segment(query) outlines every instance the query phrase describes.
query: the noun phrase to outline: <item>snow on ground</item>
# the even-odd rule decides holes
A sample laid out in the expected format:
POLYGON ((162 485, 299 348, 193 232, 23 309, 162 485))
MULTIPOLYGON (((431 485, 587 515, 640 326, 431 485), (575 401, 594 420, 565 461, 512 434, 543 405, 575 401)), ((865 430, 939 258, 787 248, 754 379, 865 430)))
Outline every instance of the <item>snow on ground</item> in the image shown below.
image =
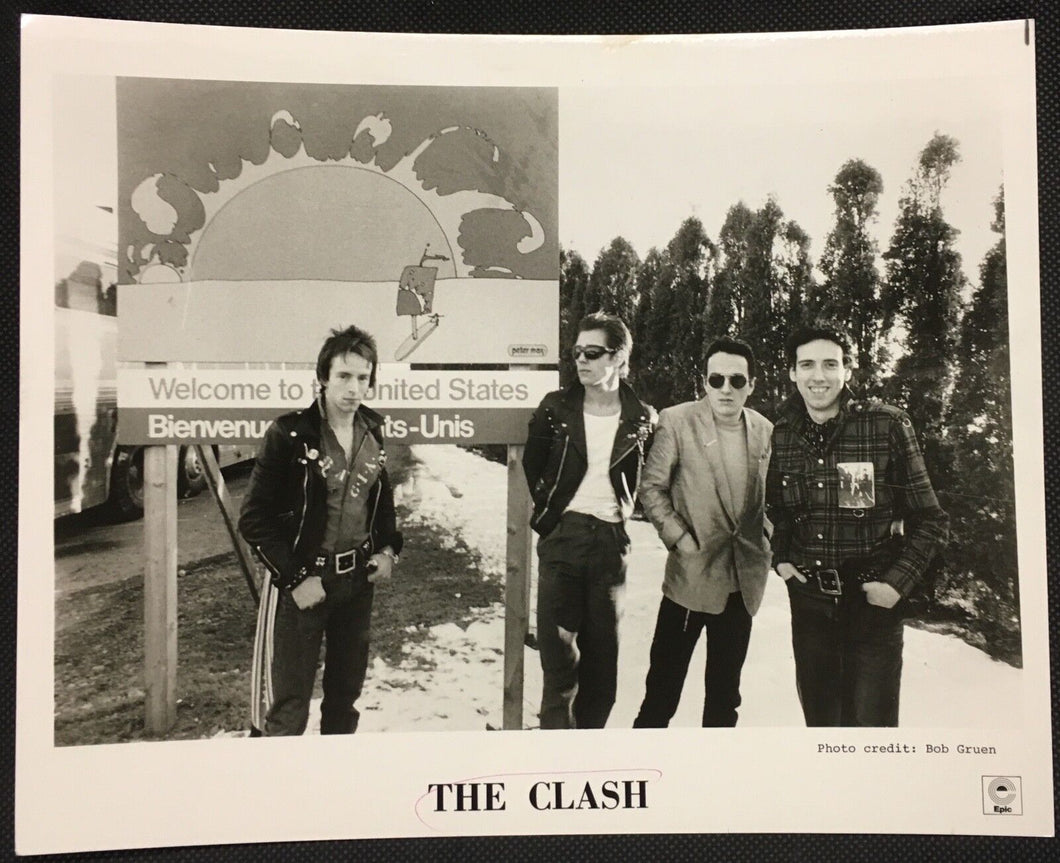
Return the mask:
MULTIPOLYGON (((362 731, 482 730, 502 725, 504 607, 499 603, 487 609, 465 630, 453 623, 432 627, 430 638, 410 650, 408 660, 394 667, 377 658, 371 667, 359 705, 362 731), (422 671, 423 662, 434 664, 434 670, 422 671)), ((906 627, 901 715, 902 727, 1012 727, 1021 724, 1017 710, 1023 699, 1021 670, 995 660, 957 638, 906 627)), ((409 480, 397 490, 399 500, 410 507, 413 519, 438 525, 482 555, 485 577, 501 580, 505 568, 507 468, 452 446, 432 445, 412 448, 417 461, 409 480)), ((741 726, 802 726, 803 722, 795 690, 787 596, 779 577, 772 576, 754 623, 748 656, 743 670, 741 726)), ((630 727, 640 705, 666 552, 650 524, 636 520, 628 525, 632 543, 621 635, 618 696, 608 727, 630 727)), ((700 645, 690 667, 681 704, 672 726, 696 727, 700 722, 705 651, 700 645)), ((542 677, 537 652, 525 650, 524 727, 536 727, 542 677)), ((313 705, 311 734, 319 729, 319 704, 313 705)), ((401 567, 388 590, 400 590, 401 567)), ((406 577, 431 577, 427 572, 406 577)))

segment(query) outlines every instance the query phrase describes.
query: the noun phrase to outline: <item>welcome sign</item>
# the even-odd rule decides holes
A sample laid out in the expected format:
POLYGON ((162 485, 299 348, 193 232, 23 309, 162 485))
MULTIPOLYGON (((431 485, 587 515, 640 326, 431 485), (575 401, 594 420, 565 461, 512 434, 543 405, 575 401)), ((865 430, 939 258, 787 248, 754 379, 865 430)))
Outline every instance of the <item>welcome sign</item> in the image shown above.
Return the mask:
MULTIPOLYGON (((262 422, 311 398, 311 381, 288 385, 283 375, 269 379, 267 399, 245 390, 247 364, 311 364, 330 329, 356 324, 376 337, 381 362, 444 365, 556 363, 559 357, 557 92, 548 88, 413 87, 121 78, 116 81, 118 176, 119 360, 124 363, 208 363, 229 366, 229 384, 184 376, 170 388, 161 376, 133 402, 128 368, 120 371, 119 428, 124 443, 246 443, 261 436, 262 422)), ((526 398, 476 398, 474 387, 459 394, 461 376, 423 392, 416 405, 390 404, 381 392, 377 407, 388 409, 388 434, 398 442, 521 443, 525 438, 530 392, 538 400, 557 375, 502 382, 503 372, 490 373, 497 391, 521 392, 526 398)))

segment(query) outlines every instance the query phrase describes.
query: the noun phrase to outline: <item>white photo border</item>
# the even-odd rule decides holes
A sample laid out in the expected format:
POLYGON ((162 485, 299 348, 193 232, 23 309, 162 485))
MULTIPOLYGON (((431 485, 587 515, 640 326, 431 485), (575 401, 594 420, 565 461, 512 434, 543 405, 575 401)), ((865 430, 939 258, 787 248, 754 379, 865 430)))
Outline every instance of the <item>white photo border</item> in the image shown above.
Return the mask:
MULTIPOLYGON (((22 328, 16 786, 16 844, 20 854, 197 844, 388 837, 573 833, 876 832, 1053 835, 1048 629, 1044 577, 1046 571, 1033 40, 1024 45, 1024 22, 888 31, 749 37, 542 38, 381 35, 230 29, 34 17, 24 21, 22 48, 22 328), (929 760, 882 757, 850 767, 812 755, 823 734, 812 729, 754 729, 723 737, 696 729, 672 729, 663 733, 614 730, 562 735, 462 732, 442 747, 436 734, 256 741, 237 739, 56 748, 52 740, 54 601, 50 573, 53 563, 47 483, 35 482, 41 440, 47 440, 53 362, 32 347, 51 344, 49 296, 30 286, 51 280, 51 170, 50 80, 58 73, 274 81, 278 57, 293 58, 279 66, 289 80, 349 82, 351 52, 363 58, 372 83, 413 84, 444 83, 559 86, 562 112, 563 88, 595 81, 615 86, 635 74, 638 85, 688 82, 690 68, 716 75, 763 81, 781 71, 807 82, 832 80, 839 70, 898 68, 911 77, 950 74, 990 56, 990 76, 1002 93, 1009 278, 1011 319, 1022 323, 1012 347, 1015 461, 1020 562, 1023 583, 1024 725, 995 733, 1005 752, 1004 763, 972 757, 941 771, 929 760), (567 777, 647 778, 651 804, 647 809, 607 813, 538 812, 525 804, 528 782, 567 777), (505 811, 422 816, 427 784, 505 777, 511 786, 505 811), (1019 774, 1026 797, 1021 818, 991 819, 982 812, 982 776, 1019 774), (408 67, 384 62, 395 50, 414 50, 422 62, 408 67), (277 788, 298 802, 291 817, 278 817, 277 788), (910 804, 909 785, 933 806, 910 804)), ((842 730, 828 738, 881 744, 929 738, 939 730, 842 730)))

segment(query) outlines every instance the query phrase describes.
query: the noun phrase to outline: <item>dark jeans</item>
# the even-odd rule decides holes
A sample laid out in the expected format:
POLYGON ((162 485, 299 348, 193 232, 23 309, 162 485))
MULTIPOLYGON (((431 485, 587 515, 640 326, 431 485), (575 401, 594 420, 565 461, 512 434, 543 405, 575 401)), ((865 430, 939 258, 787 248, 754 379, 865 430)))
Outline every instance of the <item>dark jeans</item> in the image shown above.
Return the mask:
POLYGON ((705 693, 702 720, 702 727, 734 727, 737 722, 737 709, 741 703, 739 689, 742 666, 746 657, 753 620, 743 604, 742 593, 735 592, 730 595, 724 610, 718 614, 691 611, 664 596, 661 602, 651 649, 645 696, 634 724, 635 728, 667 727, 678 707, 689 663, 702 629, 706 629, 706 650, 705 693))
POLYGON ((629 540, 622 523, 611 523, 578 513, 565 513, 556 528, 538 542, 537 637, 543 672, 543 690, 540 717, 541 729, 604 727, 614 703, 617 687, 618 627, 624 590, 629 540))
POLYGON ((299 609, 287 590, 282 592, 276 612, 273 635, 272 684, 273 694, 264 729, 266 736, 301 735, 306 729, 322 639, 326 645, 321 712, 321 734, 347 734, 356 732, 359 714, 353 705, 361 691, 367 668, 374 587, 365 578, 363 573, 339 575, 330 572, 323 578, 327 599, 311 609, 299 609))
POLYGON ((904 625, 901 607, 886 609, 869 604, 859 586, 844 586, 844 596, 835 598, 816 593, 805 587, 795 587, 789 580, 788 588, 791 605, 792 635, 798 693, 807 726, 849 726, 896 727, 898 723, 904 625))

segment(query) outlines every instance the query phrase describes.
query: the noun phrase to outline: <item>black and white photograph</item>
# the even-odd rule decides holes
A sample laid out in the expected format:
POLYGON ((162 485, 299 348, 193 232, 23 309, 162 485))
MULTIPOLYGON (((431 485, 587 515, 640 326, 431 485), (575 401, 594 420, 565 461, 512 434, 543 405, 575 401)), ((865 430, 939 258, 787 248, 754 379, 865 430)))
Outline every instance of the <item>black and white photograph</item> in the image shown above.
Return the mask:
POLYGON ((1033 25, 1024 22, 767 39, 640 39, 618 52, 604 41, 272 32, 37 18, 24 33, 23 183, 44 203, 23 211, 23 267, 55 288, 54 305, 23 284, 23 441, 54 434, 54 501, 34 491, 21 499, 20 625, 19 752, 19 850, 45 852, 217 842, 519 833, 858 831, 1052 835, 1035 165, 1033 25), (271 786, 312 789, 323 771, 337 791, 324 816, 371 776, 379 791, 351 819, 326 819, 320 833, 250 817, 271 786), (122 789, 122 819, 77 790, 100 776, 167 775, 147 792, 122 789), (213 778, 218 807, 195 825, 162 817, 186 789, 213 778), (705 813, 694 805, 707 766, 738 798, 765 802, 705 813), (81 777, 51 803, 67 822, 59 834, 27 817, 56 775, 81 777), (864 801, 912 782, 940 804, 931 810, 864 801), (790 808, 807 772, 827 783, 826 805, 790 808), (130 50, 93 63, 78 49, 116 39, 130 50), (239 813, 222 803, 239 786, 239 813), (398 63, 414 49, 426 67, 398 63), (358 74, 340 58, 359 52, 358 74))

